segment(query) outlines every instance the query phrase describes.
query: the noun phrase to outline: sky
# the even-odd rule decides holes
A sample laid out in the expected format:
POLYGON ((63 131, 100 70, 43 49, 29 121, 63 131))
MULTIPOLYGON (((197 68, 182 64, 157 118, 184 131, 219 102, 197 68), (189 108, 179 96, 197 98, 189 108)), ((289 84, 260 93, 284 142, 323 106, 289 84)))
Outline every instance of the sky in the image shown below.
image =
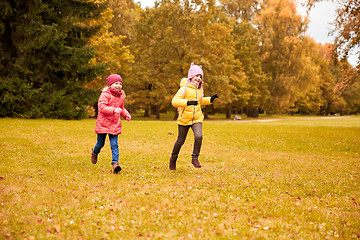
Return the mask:
MULTIPOLYGON (((334 43, 334 37, 327 35, 333 28, 333 24, 332 24, 335 19, 337 6, 336 3, 331 2, 327 1, 322 2, 316 3, 315 7, 309 12, 309 23, 307 33, 307 35, 313 38, 315 42, 323 44, 328 43, 334 43)), ((155 0, 134 0, 140 3, 142 8, 153 7, 155 0)), ((307 0, 298 0, 298 5, 297 10, 299 15, 306 16, 306 8, 300 5, 307 0)), ((356 57, 353 53, 348 59, 349 63, 353 66, 356 66, 356 57)))

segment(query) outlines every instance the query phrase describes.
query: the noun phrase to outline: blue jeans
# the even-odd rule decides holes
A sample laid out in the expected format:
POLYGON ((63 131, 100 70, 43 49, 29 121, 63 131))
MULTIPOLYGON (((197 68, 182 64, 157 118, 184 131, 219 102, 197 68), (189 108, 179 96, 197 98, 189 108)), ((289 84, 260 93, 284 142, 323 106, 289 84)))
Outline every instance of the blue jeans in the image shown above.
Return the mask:
MULTIPOLYGON (((110 144, 112 152, 112 162, 110 163, 118 162, 119 160, 119 156, 118 139, 118 135, 114 135, 108 134, 109 136, 110 144)), ((94 148, 93 151, 95 154, 99 154, 101 150, 105 144, 106 134, 98 134, 97 137, 97 143, 96 143, 94 148)))

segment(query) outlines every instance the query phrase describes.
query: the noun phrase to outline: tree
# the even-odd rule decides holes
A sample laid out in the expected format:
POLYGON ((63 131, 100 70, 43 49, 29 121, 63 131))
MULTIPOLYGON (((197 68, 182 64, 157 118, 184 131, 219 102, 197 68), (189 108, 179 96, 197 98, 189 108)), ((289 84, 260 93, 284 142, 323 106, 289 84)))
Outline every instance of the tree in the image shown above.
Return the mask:
POLYGON ((328 53, 331 48, 330 44, 321 45, 321 44, 312 43, 312 56, 313 60, 319 68, 319 73, 320 82, 304 96, 302 97, 296 102, 294 112, 296 108, 298 112, 302 114, 310 114, 327 115, 334 112, 339 111, 343 107, 345 102, 341 96, 335 93, 335 88, 338 77, 333 71, 331 71, 334 67, 331 60, 331 54, 328 53))
POLYGON ((335 78, 335 82, 333 90, 333 95, 337 97, 342 100, 340 104, 337 104, 336 110, 341 113, 345 112, 356 113, 356 107, 354 108, 352 107, 357 105, 356 102, 360 101, 358 92, 354 91, 357 87, 359 77, 358 70, 354 68, 348 63, 346 59, 342 59, 339 63, 335 58, 335 62, 331 62, 330 68, 335 78), (349 106, 346 105, 349 104, 349 106))
POLYGON ((105 83, 104 79, 109 75, 113 73, 119 74, 126 80, 132 70, 130 65, 134 62, 134 57, 130 51, 130 46, 125 44, 127 37, 128 36, 115 34, 111 31, 112 27, 111 20, 114 19, 114 11, 108 8, 102 13, 102 17, 91 24, 100 24, 102 27, 100 31, 97 34, 90 38, 88 45, 92 46, 97 50, 95 55, 93 59, 91 60, 91 64, 96 65, 101 64, 105 65, 105 69, 103 73, 95 78, 88 84, 86 86, 93 89, 99 89, 104 87, 105 83))
MULTIPOLYGON (((342 59, 346 59, 351 51, 357 54, 358 60, 358 71, 360 71, 360 50, 359 52, 360 44, 360 5, 358 0, 328 0, 331 2, 337 2, 339 7, 337 11, 337 16, 334 23, 336 27, 329 33, 335 36, 334 51, 335 55, 340 57, 342 59)), ((317 2, 324 1, 322 0, 308 0, 307 5, 309 10, 314 7, 317 2)), ((356 74, 359 75, 359 73, 356 74)))
POLYGON ((155 8, 145 10, 136 28, 135 46, 133 51, 136 57, 134 68, 133 86, 129 99, 143 108, 147 114, 153 107, 159 111, 170 107, 171 98, 178 89, 181 78, 186 77, 191 61, 203 66, 204 72, 205 92, 210 95, 221 91, 221 96, 216 104, 226 104, 232 101, 232 93, 234 89, 235 83, 243 80, 239 63, 233 57, 232 51, 234 46, 230 36, 232 25, 228 24, 221 15, 221 11, 216 7, 214 1, 173 1, 165 0, 157 3, 155 8))
POLYGON ((230 117, 231 110, 241 110, 245 107, 244 109, 248 116, 253 117, 257 117, 260 106, 264 106, 269 96, 268 86, 267 82, 268 78, 261 68, 260 45, 260 38, 259 33, 255 27, 251 23, 255 15, 260 9, 260 1, 254 0, 221 0, 222 8, 230 18, 234 18, 232 36, 235 43, 235 48, 233 53, 235 58, 240 62, 245 74, 245 81, 241 90, 243 96, 233 102, 232 106, 228 108, 227 117, 230 117))
POLYGON ((269 94, 268 85, 269 79, 263 71, 261 67, 260 46, 260 39, 258 31, 248 22, 245 21, 241 22, 236 22, 232 34, 236 44, 235 46, 234 57, 240 61, 243 67, 246 77, 246 88, 243 90, 247 97, 242 99, 246 102, 236 101, 234 103, 238 110, 245 107, 245 111, 249 117, 257 117, 258 115, 259 109, 264 107, 269 98, 269 94))
POLYGON ((343 97, 347 105, 345 111, 347 112, 345 113, 355 114, 359 114, 360 112, 360 79, 358 78, 356 78, 353 83, 352 85, 347 88, 346 89, 343 94, 343 97))
MULTIPOLYGON (((360 78, 360 7, 359 0, 328 0, 331 2, 336 2, 339 7, 337 10, 337 16, 334 22, 335 28, 328 34, 335 36, 335 40, 333 50, 333 60, 335 64, 339 64, 341 69, 341 75, 338 79, 335 90, 336 95, 341 96, 343 92, 360 78), (358 60, 356 68, 352 68, 347 61, 350 52, 356 55, 358 60)), ((352 90, 348 90, 346 96, 346 98, 350 105, 354 106, 353 101, 349 95, 354 94, 355 99, 358 95, 352 90)), ((308 10, 315 6, 315 4, 324 0, 308 0, 307 3, 308 10)), ((350 113, 355 108, 351 108, 350 113)), ((356 85, 353 89, 356 89, 356 85)))
POLYGON ((88 82, 103 70, 103 66, 94 66, 89 64, 90 59, 94 56, 94 49, 86 45, 89 38, 97 33, 99 26, 87 26, 86 22, 100 16, 103 6, 94 2, 84 1, 74 1, 66 0, 52 1, 46 0, 40 1, 3 0, 0 8, 2 19, 0 26, 0 47, 1 51, 0 58, 0 87, 1 91, 0 100, 1 107, 0 116, 20 117, 42 117, 72 119, 78 119, 87 116, 85 107, 94 96, 94 92, 83 88, 84 83, 88 82))
POLYGON ((179 45, 180 40, 176 41, 177 36, 173 36, 172 26, 183 27, 180 23, 182 18, 177 10, 179 6, 175 3, 170 2, 166 2, 151 9, 147 9, 142 13, 140 18, 135 27, 135 32, 134 41, 131 47, 135 57, 135 61, 133 65, 134 70, 131 77, 129 100, 130 104, 135 107, 140 108, 145 110, 145 117, 149 116, 152 109, 156 109, 157 118, 160 118, 160 110, 169 105, 170 99, 168 91, 180 83, 174 79, 180 79, 179 74, 178 57, 182 56, 177 51, 181 49, 179 45))
POLYGON ((138 20, 139 22, 140 14, 142 11, 141 7, 133 2, 135 0, 107 0, 108 6, 112 11, 113 16, 110 21, 111 26, 108 30, 117 36, 126 36, 124 43, 127 45, 129 45, 133 39, 135 31, 135 25, 138 20))
POLYGON ((263 61, 263 71, 271 77, 269 87, 271 98, 268 109, 274 112, 287 111, 299 98, 303 96, 315 86, 317 86, 319 81, 318 68, 314 62, 311 55, 313 50, 312 45, 313 40, 304 36, 307 24, 307 19, 303 20, 300 15, 296 14, 296 8, 294 2, 287 0, 267 0, 263 2, 262 9, 255 19, 255 22, 261 35, 261 54, 263 61))
POLYGON ((223 9, 230 17, 234 17, 238 20, 250 22, 253 20, 255 12, 256 14, 260 8, 260 2, 262 1, 256 0, 220 0, 221 5, 223 9))

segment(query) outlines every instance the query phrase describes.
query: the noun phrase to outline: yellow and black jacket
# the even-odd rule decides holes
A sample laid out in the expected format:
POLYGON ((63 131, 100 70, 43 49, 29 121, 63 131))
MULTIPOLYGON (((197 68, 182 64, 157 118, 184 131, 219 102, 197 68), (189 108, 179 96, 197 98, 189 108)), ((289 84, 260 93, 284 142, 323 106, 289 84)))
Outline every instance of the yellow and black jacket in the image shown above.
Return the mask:
POLYGON ((201 109, 201 105, 211 105, 210 101, 210 97, 201 97, 202 93, 202 89, 198 88, 191 84, 187 84, 188 78, 183 78, 180 83, 180 88, 173 98, 172 101, 172 105, 178 109, 179 116, 177 120, 178 124, 184 126, 191 125, 195 123, 203 122, 204 117, 201 109), (187 106, 187 101, 192 101, 194 100, 198 101, 198 105, 194 106, 194 105, 187 106), (185 95, 184 93, 185 90, 185 95))

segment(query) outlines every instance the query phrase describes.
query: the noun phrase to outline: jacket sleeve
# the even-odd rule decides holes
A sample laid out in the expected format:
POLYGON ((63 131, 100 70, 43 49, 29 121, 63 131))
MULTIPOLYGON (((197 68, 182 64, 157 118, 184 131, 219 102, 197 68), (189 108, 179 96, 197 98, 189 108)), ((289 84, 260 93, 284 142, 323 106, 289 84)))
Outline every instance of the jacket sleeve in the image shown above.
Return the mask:
POLYGON ((120 115, 124 118, 126 118, 127 115, 131 115, 130 114, 124 106, 122 106, 122 111, 120 115))
POLYGON ((184 96, 182 94, 184 90, 184 87, 181 87, 175 95, 172 100, 172 105, 176 108, 182 107, 186 107, 187 105, 187 101, 189 100, 185 99, 184 100, 184 96))
POLYGON ((109 94, 103 93, 100 96, 98 103, 98 109, 101 113, 106 115, 110 115, 114 114, 114 107, 109 106, 109 102, 110 98, 109 99, 109 94))
POLYGON ((210 105, 213 103, 210 102, 211 98, 212 97, 204 97, 199 100, 200 105, 210 105))

